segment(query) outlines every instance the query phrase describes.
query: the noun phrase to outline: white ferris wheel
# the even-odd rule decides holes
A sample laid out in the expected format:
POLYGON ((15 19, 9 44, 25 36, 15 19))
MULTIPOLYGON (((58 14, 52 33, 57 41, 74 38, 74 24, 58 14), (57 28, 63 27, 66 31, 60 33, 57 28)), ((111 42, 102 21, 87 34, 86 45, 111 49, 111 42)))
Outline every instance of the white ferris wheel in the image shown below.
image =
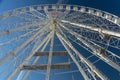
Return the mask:
POLYGON ((52 78, 52 76, 57 77, 55 76, 60 76, 58 80, 65 80, 61 77, 67 74, 71 74, 71 80, 109 80, 110 78, 98 67, 104 67, 104 65, 100 65, 101 63, 105 64, 113 69, 118 72, 118 77, 120 73, 120 52, 119 54, 120 48, 120 18, 112 14, 99 10, 92 8, 81 6, 74 5, 54 4, 46 4, 42 5, 35 5, 19 8, 5 12, 0 14, 0 78, 4 80, 29 80, 28 77, 33 75, 34 73, 39 74, 41 78, 34 80, 57 80, 52 78), (81 75, 82 77, 81 79, 77 79, 72 73, 81 75), (72 67, 76 67, 76 70, 72 70, 72 67))

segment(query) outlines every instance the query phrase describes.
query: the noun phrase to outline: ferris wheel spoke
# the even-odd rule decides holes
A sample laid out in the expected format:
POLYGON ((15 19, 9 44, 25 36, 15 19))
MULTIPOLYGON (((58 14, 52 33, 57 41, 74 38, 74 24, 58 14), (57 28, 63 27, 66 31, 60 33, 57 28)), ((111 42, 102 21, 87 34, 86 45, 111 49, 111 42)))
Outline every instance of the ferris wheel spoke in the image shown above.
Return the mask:
MULTIPOLYGON (((36 46, 38 46, 38 43, 42 40, 43 37, 46 36, 47 34, 49 34, 50 31, 44 31, 40 33, 40 35, 38 35, 32 40, 32 43, 31 43, 28 46, 24 48, 24 50, 22 51, 22 53, 19 55, 19 57, 22 56, 22 53, 27 53, 25 52, 25 49, 27 49, 28 48, 29 50, 34 50, 36 46), (33 46, 33 49, 29 49, 30 46, 33 46), (41 37, 42 37, 42 38, 41 37)), ((17 57, 18 57, 18 56, 17 57)))
POLYGON ((5 22, 1 24, 0 25, 3 26, 9 26, 7 25, 11 26, 15 25, 13 26, 17 27, 17 25, 28 25, 36 21, 31 22, 29 21, 24 21, 26 22, 22 21, 15 21, 11 22, 5 22))
POLYGON ((3 35, 7 34, 18 31, 28 29, 34 26, 40 26, 41 24, 41 26, 45 24, 42 22, 41 23, 39 22, 36 23, 34 23, 27 25, 22 26, 15 28, 3 31, 0 32, 0 36, 3 35))
POLYGON ((50 72, 51 68, 52 56, 53 51, 54 39, 54 31, 55 33, 54 29, 53 32, 51 36, 49 37, 51 37, 51 41, 49 54, 48 61, 47 69, 46 76, 45 80, 49 80, 50 78, 50 72))
MULTIPOLYGON (((93 71, 97 76, 103 80, 107 80, 107 77, 100 72, 93 64, 82 56, 72 45, 67 38, 60 37, 65 41, 66 41, 66 42, 72 49, 78 56, 92 71, 93 69, 93 71)), ((64 34, 64 33, 63 32, 63 34, 64 34)))
POLYGON ((120 38, 113 36, 111 36, 103 34, 103 35, 93 31, 83 29, 79 29, 75 26, 68 27, 71 26, 67 24, 66 26, 64 23, 65 26, 71 30, 73 30, 75 32, 80 34, 80 35, 85 37, 90 40, 94 42, 99 43, 105 46, 109 46, 113 48, 120 49, 120 45, 119 47, 120 42, 120 38))
POLYGON ((44 20, 48 18, 44 15, 44 14, 39 11, 34 9, 35 10, 28 12, 30 13, 23 13, 27 16, 29 17, 27 18, 31 18, 32 17, 34 19, 44 20))
POLYGON ((88 76, 86 74, 82 68, 74 57, 71 52, 67 46, 60 38, 59 34, 57 34, 58 37, 65 48, 68 52, 72 59, 75 63, 78 68, 80 73, 81 73, 85 80, 89 80, 88 76))
POLYGON ((14 65, 16 58, 15 60, 11 62, 5 67, 3 67, 5 68, 0 71, 0 75, 4 74, 6 72, 10 69, 10 67, 14 65))
MULTIPOLYGON (((96 54, 97 56, 100 57, 102 60, 120 72, 120 64, 119 63, 120 63, 120 57, 114 53, 112 53, 112 52, 106 49, 105 49, 102 47, 92 42, 92 43, 91 42, 87 42, 90 43, 89 46, 91 45, 92 46, 93 45, 95 50, 97 48, 101 50, 95 53, 94 51, 93 51, 93 54, 96 54), (105 50, 105 52, 102 53, 102 51, 104 51, 105 50), (101 51, 101 54, 100 54, 101 51), (115 61, 114 58, 115 58, 115 61)), ((92 49, 93 50, 93 49, 92 49)))
POLYGON ((27 16, 28 18, 32 18, 35 19, 33 18, 38 19, 44 19, 42 17, 38 17, 34 12, 35 10, 28 13, 24 13, 26 17, 27 16))
POLYGON ((32 11, 30 10, 31 11, 26 11, 26 8, 22 8, 21 11, 15 10, 14 11, 12 16, 17 16, 15 17, 19 16, 23 16, 23 19, 25 16, 26 20, 28 17, 29 21, 31 19, 38 19, 38 18, 30 14, 28 14, 32 11))
MULTIPOLYGON (((110 60, 112 60, 113 62, 116 63, 117 65, 119 65, 120 62, 116 60, 120 59, 120 57, 117 55, 112 53, 112 52, 108 51, 107 49, 106 51, 108 51, 109 53, 106 53, 106 55, 110 60), (109 55, 107 56, 107 54, 109 55), (112 54, 112 55, 111 54, 112 54)), ((79 45, 94 55, 93 52, 90 50, 90 48, 80 43, 81 41, 78 40, 77 36, 76 39, 74 38, 74 41, 73 38, 70 37, 68 37, 71 40, 77 44, 79 45)), ((101 58, 97 60, 97 63, 101 58)), ((96 61, 94 63, 96 63, 96 61)), ((105 59, 103 58, 103 59, 105 59)), ((108 63, 106 62, 108 64, 108 63)), ((99 57, 99 56, 98 56, 99 57)), ((104 60, 103 60, 104 61, 104 60)), ((106 60, 107 61, 107 60, 106 60)), ((118 67, 118 66, 117 67, 118 67)))
POLYGON ((25 41, 13 50, 11 50, 13 51, 8 54, 7 55, 1 62, 0 60, 0 65, 1 65, 7 61, 10 57, 14 55, 26 45, 31 41, 34 40, 35 37, 41 33, 42 30, 43 32, 41 35, 44 34, 44 30, 47 28, 45 27, 44 27, 38 31, 31 37, 25 41))
POLYGON ((77 33, 78 33, 83 36, 87 38, 92 41, 96 42, 97 43, 103 44, 104 46, 108 46, 118 49, 120 49, 119 42, 120 44, 120 38, 113 36, 108 35, 106 34, 102 34, 92 31, 83 29, 79 29, 75 26, 68 27, 71 25, 65 24, 64 24, 66 27, 72 30, 77 33))
MULTIPOLYGON (((41 52, 43 52, 48 44, 50 40, 50 37, 46 42, 42 49, 41 48, 41 52)), ((27 72, 24 76, 22 80, 26 80, 29 75, 31 71, 27 71, 27 72)), ((32 64, 36 64, 36 63, 39 59, 41 57, 36 57, 36 58, 32 64)))
POLYGON ((39 11, 35 10, 31 12, 32 14, 40 19, 47 19, 48 17, 39 11))
MULTIPOLYGON (((89 47, 83 46, 83 45, 79 43, 79 40, 78 42, 76 35, 75 37, 71 37, 74 36, 75 32, 73 31, 71 30, 73 29, 70 29, 64 26, 63 24, 59 23, 58 23, 61 27, 62 29, 63 27, 63 31, 66 31, 66 35, 70 35, 67 37, 74 42, 81 46, 87 50, 92 53, 88 48, 89 47), (76 39, 73 39, 74 38, 76 39)), ((77 33, 76 32, 76 34, 77 34, 77 33)))
POLYGON ((44 9, 44 11, 46 15, 48 18, 48 19, 52 19, 51 15, 50 15, 48 10, 46 9, 44 9))
POLYGON ((63 13, 62 18, 64 18, 71 12, 67 10, 63 13))
POLYGON ((93 52, 94 55, 96 55, 100 58, 105 62, 120 72, 120 66, 119 66, 119 62, 117 62, 117 60, 113 61, 113 59, 110 58, 110 57, 113 57, 119 60, 118 61, 120 61, 120 57, 114 53, 111 52, 111 51, 108 50, 103 48, 104 48, 98 45, 93 42, 90 42, 90 41, 84 39, 84 40, 81 40, 83 44, 83 41, 86 41, 84 42, 85 45, 85 42, 86 42, 86 43, 93 52), (91 46, 91 47, 90 47, 91 46))
MULTIPOLYGON (((91 40, 86 39, 82 36, 81 36, 78 34, 66 28, 68 32, 72 33, 71 34, 76 36, 76 39, 80 40, 83 44, 93 51, 92 54, 96 55, 98 57, 111 66, 120 72, 120 66, 117 64, 120 62, 115 61, 111 61, 113 60, 108 57, 111 56, 112 56, 117 58, 118 60, 119 61, 120 61, 120 57, 117 55, 111 52, 106 49, 106 50, 102 47, 97 44, 94 44, 96 43, 89 41, 91 40), (103 53, 103 51, 104 51, 104 52, 103 53)), ((65 28, 63 25, 62 26, 65 28)))
MULTIPOLYGON (((116 32, 119 31, 120 27, 111 22, 109 20, 106 20, 106 19, 102 19, 100 17, 93 16, 86 13, 82 13, 78 11, 77 12, 71 12, 70 14, 68 14, 68 16, 65 19, 67 19, 68 21, 71 21, 71 22, 78 22, 78 23, 82 23, 87 25, 98 27, 100 28, 106 29, 111 31, 113 30, 116 31, 116 32), (78 14, 79 14, 79 15, 78 14), (79 20, 80 19, 80 20, 79 20), (83 20, 83 21, 82 21, 83 20), (81 21, 82 21, 82 22, 81 21)), ((102 17, 103 18, 103 17, 102 17)))
MULTIPOLYGON (((39 50, 46 41, 48 38, 49 40, 49 38, 51 34, 50 32, 49 35, 46 36, 39 44, 35 49, 36 50, 33 50, 25 60, 29 61, 28 60, 35 54, 35 52, 39 50)), ((6 80, 10 80, 14 77, 16 73, 18 73, 19 70, 22 69, 23 65, 26 64, 26 61, 23 61, 12 73, 8 76, 6 80)))
POLYGON ((31 21, 40 21, 42 19, 37 19, 33 17, 34 18, 30 17, 26 17, 23 13, 22 15, 16 15, 13 17, 18 18, 22 20, 31 21))
MULTIPOLYGON (((13 57, 13 59, 5 68, 0 71, 0 74, 3 74, 8 71, 8 68, 9 70, 11 66, 15 69, 17 66, 18 65, 20 64, 22 58, 25 54, 23 53, 26 53, 27 56, 26 50, 31 48, 30 47, 29 45, 32 45, 30 44, 22 50, 21 54, 18 55, 13 57)), ((33 40, 32 42, 34 43, 33 40)))
MULTIPOLYGON (((48 44, 50 40, 50 38, 49 38, 42 49, 41 48, 41 52, 43 52, 48 44)), ((26 80, 29 75, 31 71, 27 71, 27 72, 24 76, 22 80, 26 80)), ((36 58, 33 63, 33 64, 37 64, 36 63, 39 59, 41 57, 36 57, 36 58)))
POLYGON ((99 43, 105 46, 108 46, 113 48, 120 49, 119 42, 120 44, 120 38, 112 36, 106 36, 108 35, 104 36, 100 36, 102 35, 92 31, 87 31, 83 30, 85 31, 80 30, 82 31, 76 30, 78 31, 73 31, 77 33, 78 32, 80 32, 80 35, 83 36, 88 39, 96 43, 99 43))
POLYGON ((48 18, 46 15, 41 12, 40 12, 36 10, 35 10, 38 14, 46 18, 48 18))
POLYGON ((28 56, 30 54, 25 51, 29 50, 30 51, 34 49, 35 46, 36 48, 37 45, 35 45, 35 42, 37 44, 37 41, 39 42, 41 40, 37 40, 40 39, 38 38, 42 36, 40 36, 35 38, 34 39, 30 44, 29 43, 26 47, 22 47, 24 48, 21 53, 22 54, 18 54, 17 56, 14 57, 16 58, 12 59, 14 60, 10 62, 17 62, 18 64, 16 65, 20 65, 22 63, 20 62, 24 62, 23 61, 26 57, 23 59, 22 57, 26 55, 28 56), (33 49, 30 49, 32 44, 33 48, 33 49), (27 54, 24 54, 25 53, 27 54))
MULTIPOLYGON (((73 12, 69 14, 68 14, 66 18, 64 19, 66 20, 80 23, 84 23, 86 25, 95 26, 101 28, 105 29, 104 28, 111 30, 110 26, 114 24, 108 22, 107 20, 103 20, 102 18, 102 20, 98 17, 92 16, 92 17, 88 14, 84 14, 80 12, 73 12), (79 15, 78 16, 78 14, 79 14, 79 15), (81 20, 78 20, 79 19, 81 20)), ((114 27, 113 26, 113 28, 114 28, 114 27)))
MULTIPOLYGON (((82 23, 86 24, 87 20, 88 21, 92 21, 90 20, 91 18, 83 16, 85 15, 79 12, 71 12, 69 13, 62 19, 60 20, 64 20, 74 22, 82 23), (80 20, 78 20, 79 17, 80 20), (81 15, 78 15, 79 14, 81 15)), ((96 24, 87 23, 87 24, 91 25, 95 25, 96 24)))
MULTIPOLYGON (((75 51, 75 52, 83 62, 87 65, 88 65, 91 70, 98 76, 103 80, 107 80, 108 79, 104 76, 106 75, 101 74, 101 73, 96 67, 91 64, 93 63, 91 63, 82 56, 77 50, 70 45, 71 44, 66 42, 66 44, 70 47, 71 46, 72 50, 75 51), (77 53, 78 53, 79 54, 77 54, 77 53)), ((66 41, 65 39, 64 41, 66 41)), ((62 37, 61 36, 61 38, 62 38, 62 37)))
MULTIPOLYGON (((93 76, 97 75, 95 73, 91 71, 92 69, 90 71, 88 67, 90 66, 88 65, 83 62, 82 61, 83 58, 82 57, 78 59, 77 63, 78 62, 81 61, 80 65, 82 66, 84 73, 86 72, 86 76, 87 78, 88 76, 90 77, 86 80, 96 78, 93 76), (90 75, 91 75, 92 76, 90 76, 90 75)), ((75 48, 71 48, 73 51, 70 51, 74 53, 73 55, 77 58, 75 59, 79 58, 77 56, 79 55, 77 55, 78 51, 76 54, 76 51, 75 53, 73 49, 75 49, 75 48), (76 56, 75 56, 75 55, 76 55, 76 56)), ((67 38, 63 41, 67 42, 67 40, 69 44, 71 44, 67 38)), ((62 34, 64 34, 63 31, 62 34)), ((73 47, 72 44, 71 46, 73 47)), ((68 45, 68 44, 67 43, 67 45, 68 45)), ((85 59, 85 58, 84 57, 84 59, 85 59)), ((79 67, 78 66, 78 68, 79 68, 79 67)), ((100 72, 100 74, 101 74, 101 73, 100 72)), ((84 75, 85 75, 85 74, 84 74, 84 75)))
POLYGON ((83 29, 83 28, 80 29, 75 26, 67 25, 69 24, 65 24, 59 23, 63 25, 62 27, 67 30, 69 29, 71 31, 72 29, 72 32, 78 33, 80 35, 86 37, 86 38, 95 42, 99 43, 113 47, 114 46, 112 46, 108 44, 108 40, 103 40, 97 32, 92 31, 83 29))
POLYGON ((96 28, 94 27, 81 24, 73 23, 65 20, 61 20, 61 22, 66 23, 70 23, 68 24, 74 25, 79 27, 84 28, 98 32, 106 34, 111 35, 118 37, 120 37, 120 33, 112 31, 106 30, 100 28, 96 28))
POLYGON ((21 39, 31 35, 36 31, 38 31, 40 28, 36 29, 35 29, 26 33, 21 35, 8 40, 9 41, 2 42, 1 41, 0 46, 3 46, 7 44, 7 45, 13 42, 13 41, 17 41, 21 40, 21 39))
MULTIPOLYGON (((92 73, 94 73, 93 78, 96 74, 98 76, 103 80, 107 80, 105 76, 104 77, 100 77, 103 76, 97 69, 97 71, 92 69, 91 70, 92 73), (94 72, 92 72, 92 71, 93 71, 94 72), (100 74, 101 74, 102 75, 100 75, 100 74)), ((85 64, 85 61, 84 63, 82 59, 83 64, 85 64)), ((76 54, 75 52, 74 56, 76 54)), ((90 78, 86 79, 89 80, 89 79, 90 78)), ((93 74, 88 74, 91 75, 93 74)), ((63 44, 65 44, 64 42, 63 44)), ((80 68, 79 66, 78 68, 80 68)), ((92 68, 91 66, 90 68, 92 68)), ((96 69, 95 67, 94 69, 96 69)), ((88 70, 87 68, 86 70, 88 70)), ((70 43, 69 42, 69 44, 70 44, 70 43)), ((71 52, 72 52, 72 51, 71 50, 71 52)), ((87 65, 87 64, 86 63, 86 65, 87 65)), ((88 64, 88 66, 89 66, 89 65, 88 64)))
POLYGON ((109 51, 104 49, 104 48, 97 45, 97 44, 93 44, 93 43, 92 44, 90 42, 86 42, 86 40, 85 39, 78 39, 78 38, 80 38, 80 36, 79 37, 77 36, 77 39, 80 40, 84 45, 93 51, 91 53, 97 56, 97 57, 99 57, 99 58, 117 70, 120 71, 119 61, 120 61, 120 57, 114 53, 113 53, 109 51), (118 59, 114 61, 114 59, 112 57, 114 57, 115 59, 118 59), (102 53, 102 51, 104 51, 105 50, 105 52, 102 53), (118 60, 118 61, 117 61, 118 60))

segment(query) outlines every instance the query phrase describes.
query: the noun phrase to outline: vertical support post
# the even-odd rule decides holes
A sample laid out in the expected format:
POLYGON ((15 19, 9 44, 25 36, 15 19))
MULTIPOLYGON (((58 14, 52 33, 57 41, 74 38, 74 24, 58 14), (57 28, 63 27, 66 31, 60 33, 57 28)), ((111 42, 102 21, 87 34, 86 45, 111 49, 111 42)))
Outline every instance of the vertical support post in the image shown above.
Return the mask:
MULTIPOLYGON (((53 45, 54 45, 54 33, 55 31, 53 30, 52 39, 51 39, 51 44, 50 44, 50 52, 49 52, 49 57, 48 57, 47 73, 46 73, 46 79, 45 80, 49 80, 50 77, 51 63, 52 62, 53 45)), ((54 29, 54 28, 53 28, 54 29)))

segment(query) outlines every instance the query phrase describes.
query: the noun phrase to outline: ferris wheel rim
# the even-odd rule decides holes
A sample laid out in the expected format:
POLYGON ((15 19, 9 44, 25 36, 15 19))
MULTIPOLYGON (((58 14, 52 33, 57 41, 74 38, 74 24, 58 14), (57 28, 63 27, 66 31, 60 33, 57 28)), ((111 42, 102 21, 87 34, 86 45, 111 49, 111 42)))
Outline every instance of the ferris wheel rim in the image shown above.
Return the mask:
POLYGON ((99 17, 100 17, 109 21, 119 26, 120 26, 120 17, 118 17, 118 16, 105 11, 103 11, 99 9, 89 7, 76 5, 62 4, 42 4, 38 5, 34 5, 22 7, 13 9, 14 10, 3 11, 5 12, 0 13, 0 20, 1 20, 8 17, 16 15, 14 12, 17 11, 19 12, 16 14, 26 13, 27 12, 31 12, 32 9, 34 12, 35 8, 38 8, 39 7, 38 11, 39 10, 53 9, 54 11, 54 9, 67 10, 79 11, 80 12, 85 13, 99 17), (24 9, 24 11, 21 10, 24 9), (31 11, 30 9, 31 7, 31 11))

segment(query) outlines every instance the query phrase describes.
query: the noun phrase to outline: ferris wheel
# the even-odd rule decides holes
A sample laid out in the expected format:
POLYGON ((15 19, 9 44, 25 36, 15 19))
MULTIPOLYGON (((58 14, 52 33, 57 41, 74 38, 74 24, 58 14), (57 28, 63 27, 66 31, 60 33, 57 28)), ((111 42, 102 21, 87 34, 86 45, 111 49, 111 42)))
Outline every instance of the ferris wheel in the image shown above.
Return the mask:
POLYGON ((120 18, 112 14, 97 9, 81 6, 74 5, 56 4, 46 4, 42 5, 35 5, 19 8, 5 12, 0 14, 0 76, 1 80, 30 80, 29 76, 30 77, 34 76, 35 73, 40 78, 35 78, 35 80, 67 80, 61 77, 63 76, 72 77, 69 79, 74 80, 111 80, 110 75, 106 73, 107 67, 109 67, 117 74, 113 74, 120 77, 120 18), (79 74, 81 76, 75 76, 79 74))

